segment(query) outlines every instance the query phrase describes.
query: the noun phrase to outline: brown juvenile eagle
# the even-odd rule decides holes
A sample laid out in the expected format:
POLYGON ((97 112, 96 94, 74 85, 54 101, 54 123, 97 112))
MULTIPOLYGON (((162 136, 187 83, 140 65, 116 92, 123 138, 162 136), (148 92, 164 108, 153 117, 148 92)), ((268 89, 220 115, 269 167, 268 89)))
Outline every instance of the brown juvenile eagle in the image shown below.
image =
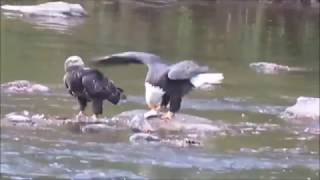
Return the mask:
POLYGON ((92 117, 95 121, 98 115, 102 114, 103 110, 103 100, 107 99, 110 102, 115 105, 119 103, 121 99, 125 99, 125 96, 122 89, 115 86, 113 82, 103 75, 100 71, 86 67, 82 59, 78 56, 71 56, 66 59, 64 66, 65 71, 64 80, 65 86, 70 94, 77 99, 80 106, 80 111, 77 117, 84 115, 84 111, 86 107, 88 102, 92 101, 92 107, 94 115, 92 117))

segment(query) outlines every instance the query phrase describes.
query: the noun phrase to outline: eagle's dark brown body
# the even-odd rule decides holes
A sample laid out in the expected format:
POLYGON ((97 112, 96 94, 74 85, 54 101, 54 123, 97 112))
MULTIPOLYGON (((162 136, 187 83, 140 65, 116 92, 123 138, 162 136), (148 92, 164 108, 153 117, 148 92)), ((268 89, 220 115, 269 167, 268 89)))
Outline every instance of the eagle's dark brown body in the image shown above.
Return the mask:
POLYGON ((102 114, 103 110, 103 100, 107 100, 113 104, 118 104, 121 98, 125 97, 121 88, 116 87, 112 81, 105 77, 104 77, 102 73, 97 70, 82 66, 71 66, 66 69, 66 72, 64 78, 64 82, 66 87, 68 91, 72 96, 76 97, 80 105, 80 111, 83 112, 86 107, 88 102, 92 101, 92 108, 95 115, 102 114))

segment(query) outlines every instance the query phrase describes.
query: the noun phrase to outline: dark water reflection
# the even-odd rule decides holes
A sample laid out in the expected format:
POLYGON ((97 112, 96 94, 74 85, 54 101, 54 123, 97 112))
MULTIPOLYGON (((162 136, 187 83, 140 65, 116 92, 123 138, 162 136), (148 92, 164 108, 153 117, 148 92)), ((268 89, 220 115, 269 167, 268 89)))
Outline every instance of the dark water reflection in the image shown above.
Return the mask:
MULTIPOLYGON (((132 132, 125 130, 107 132, 102 134, 84 134, 61 127, 36 130, 21 129, 13 127, 1 127, 1 171, 3 177, 35 177, 88 178, 93 177, 110 178, 123 177, 135 179, 151 179, 155 178, 170 179, 186 178, 193 179, 236 179, 318 179, 319 137, 303 130, 316 124, 292 124, 279 118, 279 114, 286 107, 294 104, 297 97, 302 96, 319 97, 319 9, 306 7, 282 6, 271 4, 259 4, 251 1, 231 2, 210 2, 201 0, 170 4, 159 2, 148 4, 138 1, 84 1, 80 2, 89 13, 89 17, 79 21, 43 21, 39 23, 38 19, 27 19, 1 14, 1 83, 19 79, 26 79, 47 85, 52 89, 51 93, 43 95, 13 95, 1 94, 1 118, 8 113, 26 110, 36 113, 64 116, 72 116, 78 110, 75 101, 67 95, 62 85, 63 63, 66 57, 75 54, 84 57, 87 63, 94 57, 127 50, 146 51, 158 54, 172 62, 184 59, 194 59, 225 74, 224 84, 212 92, 192 92, 184 102, 182 112, 221 121, 238 127, 243 124, 276 124, 279 129, 258 134, 245 134, 233 136, 216 136, 207 138, 202 148, 182 148, 150 144, 138 145, 131 144, 128 139, 132 132), (258 61, 265 61, 310 69, 312 72, 287 73, 276 75, 257 74, 249 68, 249 63, 258 61)), ((110 116, 127 110, 145 108, 143 97, 144 91, 143 83, 146 70, 143 66, 134 65, 127 67, 98 67, 125 90, 129 96, 129 102, 119 107, 106 104, 104 115, 110 116)), ((32 4, 46 1, 5 1, 2 3, 32 4)))

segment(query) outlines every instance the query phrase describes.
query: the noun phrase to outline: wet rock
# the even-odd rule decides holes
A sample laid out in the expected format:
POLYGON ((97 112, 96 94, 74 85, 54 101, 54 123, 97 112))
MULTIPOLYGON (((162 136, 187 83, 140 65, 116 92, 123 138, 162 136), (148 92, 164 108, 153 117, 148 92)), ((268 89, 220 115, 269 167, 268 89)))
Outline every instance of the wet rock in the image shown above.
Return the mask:
POLYGON ((25 123, 33 121, 31 119, 31 117, 29 117, 27 111, 24 111, 24 112, 20 114, 15 112, 10 113, 5 115, 5 119, 6 119, 11 122, 16 123, 25 123))
POLYGON ((294 105, 287 108, 286 107, 285 111, 279 116, 285 119, 302 120, 315 120, 319 121, 319 116, 320 100, 319 98, 309 97, 299 97, 294 105))
POLYGON ((57 119, 57 118, 44 115, 45 114, 32 113, 28 111, 25 110, 21 112, 13 112, 6 114, 4 118, 2 119, 1 120, 1 125, 8 125, 28 127, 33 127, 31 128, 37 127, 41 128, 49 125, 60 126, 66 123, 64 122, 70 120, 61 119, 57 119))
POLYGON ((275 74, 292 71, 295 72, 302 72, 307 71, 307 69, 298 67, 289 67, 289 66, 272 63, 266 62, 257 62, 253 63, 250 63, 249 67, 259 73, 268 74, 275 74))
POLYGON ((130 111, 122 112, 111 119, 121 125, 131 128, 134 132, 146 132, 151 131, 151 132, 164 130, 174 132, 182 132, 187 134, 190 133, 197 133, 201 134, 205 133, 215 133, 223 131, 219 123, 215 123, 211 120, 195 116, 177 113, 173 120, 165 121, 157 117, 146 119, 144 117, 144 113, 148 111, 144 110, 132 110, 130 111))
POLYGON ((36 16, 55 17, 61 18, 76 17, 83 17, 87 16, 87 13, 80 4, 72 4, 60 1, 58 2, 49 2, 41 4, 35 5, 2 5, 1 7, 2 11, 8 11, 22 15, 36 16))
POLYGON ((129 139, 130 142, 133 143, 151 142, 160 142, 160 138, 157 136, 147 133, 136 133, 132 135, 131 135, 129 139))
POLYGON ((15 81, 9 82, 2 84, 1 85, 1 91, 5 93, 45 93, 49 92, 50 89, 46 86, 32 82, 25 80, 19 80, 15 81))
POLYGON ((98 120, 94 120, 89 117, 83 119, 79 119, 75 117, 70 117, 52 116, 38 113, 34 113, 25 110, 21 112, 12 112, 5 115, 3 119, 1 119, 1 126, 16 126, 28 128, 35 128, 39 129, 51 127, 52 128, 56 127, 63 126, 70 130, 81 133, 97 133, 105 131, 116 130, 120 130, 124 128, 119 127, 115 127, 114 124, 110 123, 109 119, 105 118, 99 118, 98 120))

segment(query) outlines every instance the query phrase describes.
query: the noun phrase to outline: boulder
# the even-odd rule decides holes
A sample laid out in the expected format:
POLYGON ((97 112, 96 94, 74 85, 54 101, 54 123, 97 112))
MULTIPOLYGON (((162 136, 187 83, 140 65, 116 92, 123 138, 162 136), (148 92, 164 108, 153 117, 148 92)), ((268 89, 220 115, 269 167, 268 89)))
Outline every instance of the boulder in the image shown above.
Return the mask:
POLYGON ((212 133, 216 133, 224 130, 219 122, 215 122, 211 120, 195 116, 184 114, 179 113, 175 115, 175 117, 171 120, 166 121, 162 119, 158 116, 146 119, 143 115, 148 111, 144 110, 132 110, 130 111, 123 112, 113 117, 111 121, 123 126, 127 126, 136 132, 148 132, 163 131, 176 132, 180 132, 188 134, 193 133, 203 134, 212 133))
POLYGON ((9 82, 2 84, 1 85, 1 91, 5 93, 44 93, 49 92, 50 89, 46 86, 32 82, 25 80, 18 80, 10 82, 9 82))
POLYGON ((285 119, 305 120, 315 120, 319 121, 319 116, 320 100, 319 98, 309 97, 298 97, 296 103, 296 104, 285 109, 285 110, 280 116, 285 119))
POLYGON ((307 71, 307 69, 298 67, 291 67, 284 65, 274 63, 266 62, 256 62, 254 63, 250 63, 249 67, 259 73, 268 74, 278 74, 280 73, 292 71, 293 72, 303 72, 307 71))
POLYGON ((56 2, 49 2, 41 4, 35 5, 2 5, 1 7, 2 11, 8 11, 14 13, 25 15, 34 16, 57 17, 59 18, 80 17, 84 17, 88 14, 83 8, 80 4, 72 4, 65 2, 60 1, 56 2))

